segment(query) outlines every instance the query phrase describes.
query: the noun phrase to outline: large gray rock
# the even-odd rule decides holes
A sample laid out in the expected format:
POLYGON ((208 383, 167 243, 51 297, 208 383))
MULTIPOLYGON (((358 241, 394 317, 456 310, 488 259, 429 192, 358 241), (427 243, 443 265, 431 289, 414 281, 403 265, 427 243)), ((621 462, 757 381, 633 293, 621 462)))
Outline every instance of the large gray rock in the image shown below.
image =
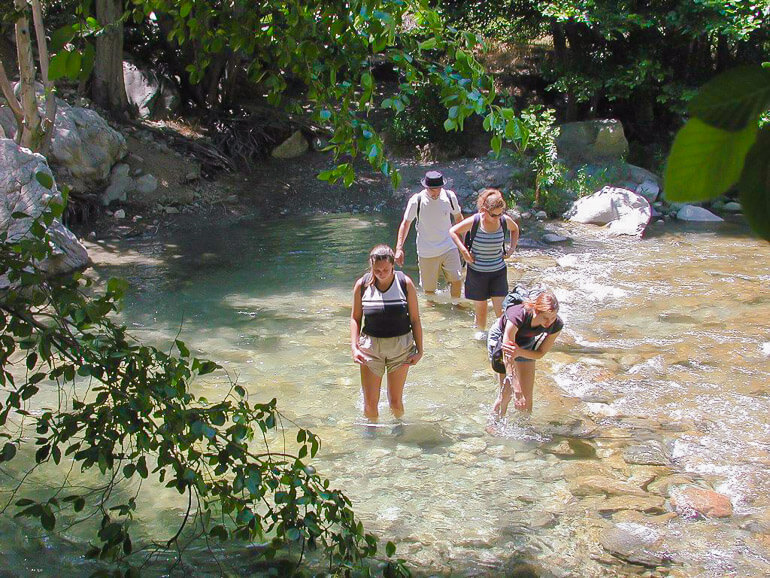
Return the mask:
MULTIPOLYGON (((57 110, 50 151, 48 159, 57 177, 59 184, 66 184, 78 192, 87 192, 102 188, 107 182, 112 166, 126 155, 128 151, 125 139, 120 133, 110 127, 104 119, 95 111, 80 107, 72 107, 61 99, 57 99, 57 110)), ((0 107, 0 124, 9 138, 15 138, 17 125, 9 107, 0 107)), ((41 114, 44 109, 43 88, 38 86, 38 104, 41 114)))
POLYGON ((651 215, 651 206, 645 198, 632 191, 623 188, 606 186, 592 195, 578 199, 564 215, 570 221, 589 224, 606 225, 612 234, 635 235, 641 235, 649 222, 651 215))
MULTIPOLYGON (((49 176, 53 183, 53 176, 43 155, 31 153, 28 149, 19 147, 15 142, 9 139, 0 139, 0 231, 7 233, 7 240, 16 241, 28 235, 32 220, 40 216, 48 205, 53 201, 61 202, 62 198, 55 184, 49 189, 42 185, 35 176, 39 173, 49 176), (29 216, 22 218, 14 218, 13 213, 23 213, 29 216)), ((91 264, 85 248, 70 231, 55 219, 48 229, 54 246, 54 256, 39 264, 41 269, 50 275, 60 274, 83 268, 91 264)), ((1 279, 0 286, 7 286, 7 279, 1 279)))
POLYGON ((158 76, 154 71, 143 69, 131 62, 123 61, 123 68, 124 83, 129 104, 136 108, 138 115, 143 118, 160 118, 165 117, 174 112, 179 106, 180 98, 177 91, 170 81, 158 76))
POLYGON ((297 130, 285 141, 276 147, 271 153, 274 158, 287 159, 298 157, 307 152, 309 148, 309 144, 303 135, 301 131, 297 130))
POLYGON ((628 142, 625 137, 623 127, 619 120, 611 119, 604 119, 570 123, 560 125, 560 134, 556 142, 559 156, 568 162, 574 164, 605 162, 619 159, 628 153, 628 142))
POLYGON ((698 222, 720 222, 724 220, 720 217, 712 213, 708 210, 702 207, 691 205, 686 205, 680 208, 676 214, 677 219, 685 221, 698 222))

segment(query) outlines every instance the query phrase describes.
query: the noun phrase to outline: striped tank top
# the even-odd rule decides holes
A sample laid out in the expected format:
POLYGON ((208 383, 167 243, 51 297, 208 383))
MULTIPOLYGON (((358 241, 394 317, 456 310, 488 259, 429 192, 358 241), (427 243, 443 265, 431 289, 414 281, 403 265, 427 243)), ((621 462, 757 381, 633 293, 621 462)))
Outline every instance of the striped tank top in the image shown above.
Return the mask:
POLYGON ((498 226, 497 230, 493 232, 486 232, 480 225, 478 229, 471 248, 471 252, 474 258, 474 262, 468 264, 468 267, 479 272, 496 272, 506 267, 503 256, 503 250, 504 232, 502 226, 498 226))

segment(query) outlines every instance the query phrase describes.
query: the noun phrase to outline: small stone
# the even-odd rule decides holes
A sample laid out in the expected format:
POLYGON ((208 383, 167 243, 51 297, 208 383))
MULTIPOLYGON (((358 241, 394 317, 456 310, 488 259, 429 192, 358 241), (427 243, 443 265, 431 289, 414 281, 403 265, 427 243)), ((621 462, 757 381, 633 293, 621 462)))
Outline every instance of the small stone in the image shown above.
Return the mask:
POLYGON ((170 206, 168 206, 164 209, 166 214, 178 214, 180 211, 176 207, 170 206))
POLYGON ((137 222, 141 220, 142 218, 143 217, 139 215, 135 215, 132 219, 133 222, 137 222))
POLYGON ((742 211, 742 207, 740 203, 735 201, 731 201, 724 204, 723 211, 737 213, 742 211))
POLYGON ((542 221, 547 219, 548 217, 547 213, 544 211, 539 211, 535 213, 535 217, 538 221, 542 221))
POLYGON ((135 181, 136 190, 141 193, 145 194, 149 194, 157 190, 158 184, 156 177, 150 174, 142 176, 135 181))
POLYGON ((89 241, 93 241, 97 239, 97 235, 95 231, 90 231, 87 236, 87 238, 89 241))
POLYGON ((533 215, 532 214, 530 211, 526 211, 521 213, 521 219, 523 220, 527 220, 531 219, 533 215))
POLYGON ((113 213, 113 217, 116 219, 124 219, 126 215, 125 210, 121 209, 119 209, 113 213))

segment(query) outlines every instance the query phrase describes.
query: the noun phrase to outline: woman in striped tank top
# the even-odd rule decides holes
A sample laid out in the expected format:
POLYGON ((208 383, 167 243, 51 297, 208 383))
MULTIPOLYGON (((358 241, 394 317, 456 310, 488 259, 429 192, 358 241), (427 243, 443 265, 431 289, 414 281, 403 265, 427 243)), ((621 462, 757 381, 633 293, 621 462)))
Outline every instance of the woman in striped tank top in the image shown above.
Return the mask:
POLYGON ((504 259, 510 256, 515 249, 519 238, 519 228, 513 219, 506 214, 506 203, 500 191, 491 187, 481 191, 477 203, 478 213, 465 219, 451 228, 449 233, 468 265, 465 283, 465 298, 474 301, 475 317, 476 339, 486 340, 488 300, 492 301, 493 308, 497 318, 502 314, 502 302, 508 292, 507 269, 504 259), (506 248, 505 241, 505 232, 506 228, 510 233, 511 244, 506 248))

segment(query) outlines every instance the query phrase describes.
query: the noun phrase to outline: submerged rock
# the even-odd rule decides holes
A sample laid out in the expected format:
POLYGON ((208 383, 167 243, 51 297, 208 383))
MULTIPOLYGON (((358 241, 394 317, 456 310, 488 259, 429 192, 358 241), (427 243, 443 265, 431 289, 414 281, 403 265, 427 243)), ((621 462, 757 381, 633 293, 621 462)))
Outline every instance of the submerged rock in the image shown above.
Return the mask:
POLYGON ((733 507, 730 499, 726 496, 715 491, 695 486, 685 486, 671 491, 671 503, 675 510, 681 515, 685 517, 730 517, 733 513, 733 507))
POLYGON ((604 494, 613 495, 648 496, 647 492, 638 487, 621 480, 606 477, 589 475, 590 476, 582 476, 574 480, 570 485, 570 490, 573 495, 578 496, 584 496, 604 494))
POLYGON ((669 560, 669 556, 663 550, 663 539, 658 530, 641 524, 623 522, 608 530, 603 534, 600 541, 603 548, 615 556, 632 563, 651 567, 655 567, 664 564, 669 560))
POLYGON ((629 464, 669 466, 671 462, 670 458, 664 444, 658 441, 652 440, 639 444, 628 447, 624 450, 623 455, 624 460, 629 464))

